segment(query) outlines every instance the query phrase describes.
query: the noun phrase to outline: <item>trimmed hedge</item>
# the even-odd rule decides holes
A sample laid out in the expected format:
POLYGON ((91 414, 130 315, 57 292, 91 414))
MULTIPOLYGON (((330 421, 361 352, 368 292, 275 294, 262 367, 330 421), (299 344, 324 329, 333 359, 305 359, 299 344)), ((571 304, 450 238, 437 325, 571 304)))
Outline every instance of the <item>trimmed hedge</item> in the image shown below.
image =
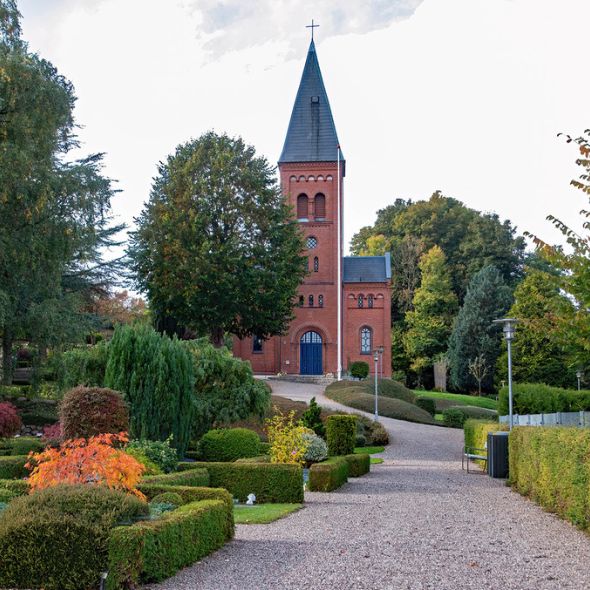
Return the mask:
POLYGON ((355 448, 356 436, 356 416, 352 415, 333 415, 328 417, 326 427, 328 450, 329 455, 334 456, 339 456, 352 454, 355 448))
POLYGON ((143 477, 141 481, 143 483, 156 485, 183 486, 208 487, 210 482, 210 478, 207 469, 199 468, 161 475, 147 476, 143 477))
POLYGON ((368 377, 369 373, 369 364, 364 361, 355 361, 350 365, 349 370, 351 376, 358 379, 364 379, 368 377))
POLYGON ((443 411, 443 424, 448 427, 455 428, 462 428, 468 417, 461 409, 457 408, 450 408, 443 411))
POLYGON ((498 415, 496 411, 489 409, 475 406, 459 405, 451 406, 447 409, 458 409, 469 418, 474 419, 481 419, 489 421, 492 420, 497 420, 498 415))
POLYGON ((332 491, 338 488, 348 481, 349 468, 349 464, 346 457, 333 457, 323 462, 312 465, 309 472, 308 490, 312 491, 327 492, 332 491))
POLYGON ((16 480, 12 480, 0 479, 0 489, 5 489, 10 491, 20 496, 23 495, 27 495, 29 492, 29 485, 27 481, 22 479, 16 480))
POLYGON ((107 589, 114 590, 130 587, 140 583, 157 582, 173 575, 182 568, 191 564, 216 550, 233 537, 233 527, 228 526, 228 506, 223 500, 202 500, 184 505, 173 511, 165 513, 160 520, 142 522, 129 526, 116 528, 112 530, 109 542, 107 589))
MULTIPOLYGON (((487 420, 469 419, 464 423, 464 445, 467 446, 482 449, 484 448, 487 441, 487 436, 489 432, 504 431, 508 431, 508 426, 487 420)), ((475 462, 483 466, 484 462, 482 461, 477 461, 475 462)))
POLYGON ((9 439, 8 443, 10 450, 9 455, 16 456, 21 456, 28 455, 29 452, 39 452, 43 451, 46 445, 37 437, 22 437, 9 439))
POLYGON ((254 431, 243 428, 235 428, 233 429, 216 429, 208 431, 200 440, 198 444, 197 458, 203 461, 215 461, 219 462, 228 461, 234 461, 240 458, 254 457, 260 455, 260 438, 254 431))
POLYGON ((514 427, 510 435, 509 442, 509 483, 519 492, 535 501, 548 510, 568 520, 580 528, 586 530, 590 528, 590 496, 588 492, 590 488, 590 429, 558 427, 514 427))
MULTIPOLYGON (((529 414, 561 412, 590 411, 590 390, 568 390, 543 384, 527 383, 518 383, 513 385, 513 413, 522 415, 529 414)), ((499 391, 498 414, 503 415, 508 415, 508 388, 504 387, 499 391)))
POLYGON ((249 493, 255 493, 258 503, 302 503, 304 498, 303 489, 303 474, 302 469, 299 465, 291 464, 263 463, 181 462, 178 470, 192 470, 196 468, 206 468, 209 473, 211 486, 224 488, 241 501, 245 501, 249 493))
POLYGON ((25 465, 28 461, 28 455, 22 455, 20 456, 0 456, 0 479, 20 479, 28 476, 29 472, 25 467, 25 465))
POLYGON ((418 407, 428 412, 432 416, 434 416, 436 412, 436 403, 434 399, 426 397, 417 397, 415 402, 418 407))
POLYGON ((366 453, 360 454, 349 454, 344 457, 348 464, 348 477, 360 477, 370 472, 370 455, 366 453))

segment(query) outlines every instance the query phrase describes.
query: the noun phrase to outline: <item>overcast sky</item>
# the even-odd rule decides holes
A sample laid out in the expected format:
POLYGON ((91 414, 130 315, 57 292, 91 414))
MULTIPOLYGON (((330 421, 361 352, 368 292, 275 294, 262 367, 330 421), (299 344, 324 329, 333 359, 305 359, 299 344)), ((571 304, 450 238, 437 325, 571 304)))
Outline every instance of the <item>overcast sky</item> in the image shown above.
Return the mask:
POLYGON ((20 0, 25 40, 74 83, 78 99, 76 113, 85 152, 106 152, 106 174, 117 180, 122 193, 112 203, 119 219, 130 224, 148 197, 156 166, 179 144, 210 130, 241 136, 274 164, 279 157, 309 43, 309 23, 313 17, 320 27, 315 34, 318 55, 347 166, 345 185, 345 242, 360 228, 374 222, 376 211, 398 198, 426 199, 437 189, 481 211, 492 211, 515 222, 520 232, 529 230, 555 242, 561 237, 544 218, 551 212, 579 227, 578 211, 588 203, 580 192, 569 187, 570 179, 578 176, 575 147, 556 137, 560 131, 577 136, 590 126, 590 78, 587 71, 587 27, 590 20, 590 0, 277 0, 20 0))

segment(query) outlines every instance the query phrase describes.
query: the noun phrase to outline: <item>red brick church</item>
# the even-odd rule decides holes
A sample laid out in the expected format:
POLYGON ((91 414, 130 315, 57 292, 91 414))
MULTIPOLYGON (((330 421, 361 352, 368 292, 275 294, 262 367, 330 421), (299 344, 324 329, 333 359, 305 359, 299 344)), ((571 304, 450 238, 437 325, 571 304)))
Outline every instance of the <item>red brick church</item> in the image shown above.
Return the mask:
POLYGON ((300 288, 295 316, 287 333, 264 341, 256 337, 234 341, 234 354, 251 362, 254 372, 260 374, 340 375, 355 361, 366 361, 373 372, 373 350, 383 346, 383 376, 391 376, 390 284, 391 268, 389 255, 368 257, 343 257, 342 223, 344 212, 343 187, 346 168, 321 73, 314 43, 312 39, 296 97, 282 153, 278 162, 282 189, 292 205, 305 236, 309 273, 300 288))

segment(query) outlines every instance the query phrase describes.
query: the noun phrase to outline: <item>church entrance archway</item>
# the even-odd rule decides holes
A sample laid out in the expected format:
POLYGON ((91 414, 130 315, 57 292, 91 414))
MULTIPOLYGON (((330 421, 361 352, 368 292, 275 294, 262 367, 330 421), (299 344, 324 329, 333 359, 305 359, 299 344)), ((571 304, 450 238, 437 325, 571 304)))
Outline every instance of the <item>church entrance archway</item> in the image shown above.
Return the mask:
POLYGON ((300 343, 300 374, 305 375, 319 375, 323 374, 322 352, 322 338, 316 331, 308 331, 301 336, 300 343))

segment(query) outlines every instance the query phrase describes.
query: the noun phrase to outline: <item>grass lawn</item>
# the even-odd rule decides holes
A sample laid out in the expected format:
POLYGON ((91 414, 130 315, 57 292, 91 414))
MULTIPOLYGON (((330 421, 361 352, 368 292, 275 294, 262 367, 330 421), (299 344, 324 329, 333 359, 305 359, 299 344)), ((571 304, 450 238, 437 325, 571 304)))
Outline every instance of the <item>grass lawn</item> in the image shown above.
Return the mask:
POLYGON ((463 405, 474 406, 493 410, 497 410, 497 401, 490 398, 466 395, 428 391, 423 391, 413 390, 417 396, 425 397, 437 400, 443 399, 452 401, 456 405, 463 405))
POLYGON ((354 453, 357 454, 370 454, 370 455, 384 452, 384 447, 382 446, 369 446, 365 447, 358 447, 354 449, 354 453))
POLYGON ((384 462, 384 459, 382 458, 377 458, 371 457, 370 460, 370 464, 380 464, 384 462))
POLYGON ((234 518, 236 524, 266 524, 274 521, 286 516, 291 513, 296 511, 303 507, 303 504, 278 504, 260 504, 252 506, 248 506, 242 505, 238 506, 234 506, 234 518))

